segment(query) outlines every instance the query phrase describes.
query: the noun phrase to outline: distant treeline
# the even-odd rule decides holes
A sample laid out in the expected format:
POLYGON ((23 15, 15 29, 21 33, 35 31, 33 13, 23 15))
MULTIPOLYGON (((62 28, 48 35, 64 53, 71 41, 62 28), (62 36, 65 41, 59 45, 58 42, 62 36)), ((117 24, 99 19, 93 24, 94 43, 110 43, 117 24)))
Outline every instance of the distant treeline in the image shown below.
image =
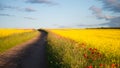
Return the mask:
POLYGON ((99 27, 97 28, 85 28, 88 29, 120 29, 120 27, 99 27))

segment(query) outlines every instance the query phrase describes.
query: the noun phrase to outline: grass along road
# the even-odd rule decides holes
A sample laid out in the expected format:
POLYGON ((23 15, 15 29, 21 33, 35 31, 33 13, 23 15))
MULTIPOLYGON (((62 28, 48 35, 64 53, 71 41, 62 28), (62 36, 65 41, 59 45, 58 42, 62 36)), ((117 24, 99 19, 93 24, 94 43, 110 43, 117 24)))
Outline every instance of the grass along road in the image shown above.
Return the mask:
POLYGON ((33 39, 28 41, 28 42, 23 43, 21 46, 17 46, 7 52, 0 56, 0 68, 47 68, 47 61, 45 51, 45 47, 47 34, 45 32, 41 31, 39 35, 33 39))
POLYGON ((5 30, 1 29, 0 30, 0 54, 15 46, 21 43, 25 42, 30 39, 31 39, 36 36, 39 32, 35 30, 26 30, 20 29, 22 30, 8 29, 3 29, 5 30))

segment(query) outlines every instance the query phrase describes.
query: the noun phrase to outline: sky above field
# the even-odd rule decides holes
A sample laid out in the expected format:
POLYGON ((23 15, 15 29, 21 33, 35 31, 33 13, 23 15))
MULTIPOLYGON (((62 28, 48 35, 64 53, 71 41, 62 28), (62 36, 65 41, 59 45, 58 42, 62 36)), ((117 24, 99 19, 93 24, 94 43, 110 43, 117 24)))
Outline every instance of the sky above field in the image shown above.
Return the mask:
POLYGON ((0 28, 75 28, 92 27, 120 27, 120 0, 0 0, 0 28))

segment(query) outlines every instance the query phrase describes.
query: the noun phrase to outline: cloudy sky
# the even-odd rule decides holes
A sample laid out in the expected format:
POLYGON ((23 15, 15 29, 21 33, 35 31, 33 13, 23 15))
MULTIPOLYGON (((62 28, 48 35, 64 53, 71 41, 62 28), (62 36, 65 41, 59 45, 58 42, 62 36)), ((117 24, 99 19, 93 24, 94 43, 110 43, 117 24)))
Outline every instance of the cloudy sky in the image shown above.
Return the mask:
POLYGON ((0 28, 71 28, 96 27, 109 27, 107 26, 114 27, 120 27, 120 0, 0 0, 0 28))

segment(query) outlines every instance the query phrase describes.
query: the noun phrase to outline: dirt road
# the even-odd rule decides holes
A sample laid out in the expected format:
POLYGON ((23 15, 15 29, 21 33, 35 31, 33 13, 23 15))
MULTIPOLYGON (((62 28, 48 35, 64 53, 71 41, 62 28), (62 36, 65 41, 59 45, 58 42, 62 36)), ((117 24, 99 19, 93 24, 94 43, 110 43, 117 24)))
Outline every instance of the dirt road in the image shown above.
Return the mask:
POLYGON ((42 33, 35 38, 31 40, 30 40, 27 42, 13 48, 1 55, 0 56, 0 68, 48 68, 47 66, 47 62, 46 51, 45 49, 47 41, 46 42, 47 34, 47 33, 43 31, 39 31, 42 33))

